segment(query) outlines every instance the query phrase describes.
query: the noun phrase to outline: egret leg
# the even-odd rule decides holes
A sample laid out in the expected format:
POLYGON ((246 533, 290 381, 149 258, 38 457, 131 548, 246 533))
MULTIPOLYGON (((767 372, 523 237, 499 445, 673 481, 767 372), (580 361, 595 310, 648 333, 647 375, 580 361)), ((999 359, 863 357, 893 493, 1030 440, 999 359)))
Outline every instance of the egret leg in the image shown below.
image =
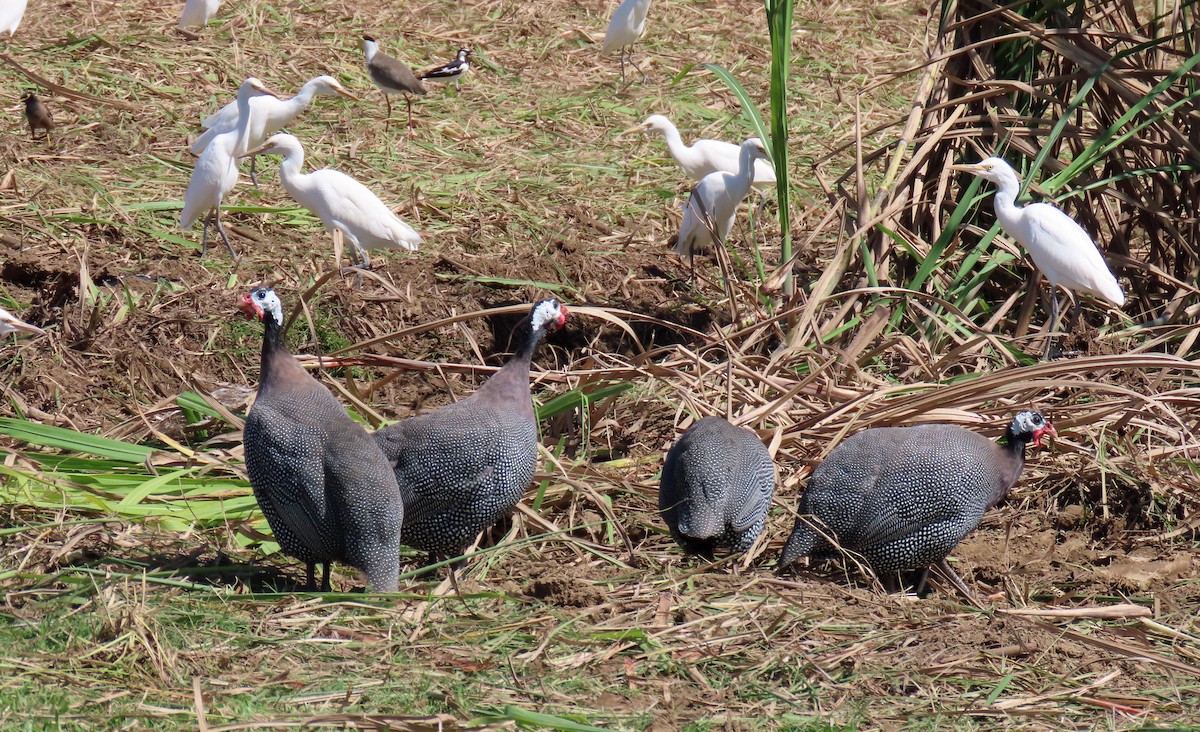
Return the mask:
POLYGON ((331 586, 330 582, 331 574, 332 561, 327 561, 323 563, 323 567, 321 591, 326 592, 331 592, 331 586))
POLYGON ((1052 288, 1050 293, 1051 303, 1051 314, 1047 329, 1047 340, 1043 360, 1049 360, 1054 344, 1055 339, 1053 334, 1055 330, 1059 313, 1059 305, 1056 291, 1052 288))
POLYGON ((204 223, 202 230, 201 252, 200 257, 202 258, 206 255, 208 230, 212 219, 212 212, 210 211, 208 215, 204 219, 204 223))
POLYGON ((259 187, 256 175, 256 165, 257 155, 251 156, 250 175, 254 187, 257 188, 259 187))
POLYGON ((214 209, 214 218, 216 227, 220 235, 227 247, 235 264, 239 262, 239 258, 224 230, 221 221, 219 213, 219 207, 214 209))
POLYGON ((625 66, 626 54, 628 47, 621 47, 619 55, 621 67, 621 79, 623 85, 625 83, 626 75, 625 66))
POLYGON ((631 45, 629 53, 629 63, 638 71, 642 78, 643 85, 647 84, 649 80, 646 74, 636 63, 633 59, 633 50, 631 45))

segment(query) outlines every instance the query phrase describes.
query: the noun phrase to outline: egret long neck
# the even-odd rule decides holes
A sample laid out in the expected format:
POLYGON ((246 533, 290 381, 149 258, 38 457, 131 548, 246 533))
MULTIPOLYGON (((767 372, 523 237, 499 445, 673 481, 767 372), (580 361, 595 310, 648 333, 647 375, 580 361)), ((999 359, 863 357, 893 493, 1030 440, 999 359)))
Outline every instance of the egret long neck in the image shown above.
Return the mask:
POLYGON ((280 179, 286 189, 295 197, 295 190, 304 188, 306 176, 301 172, 304 159, 304 152, 302 148, 289 146, 284 152, 282 162, 280 166, 280 179))
POLYGON ((694 151, 684 143, 681 136, 676 127, 669 125, 660 129, 663 135, 669 152, 678 163, 688 163, 694 151))
POLYGON ((740 200, 745 198, 753 182, 754 176, 754 150, 744 146, 740 151, 738 171, 733 180, 730 189, 740 200))
POLYGON ((1021 216, 1022 208, 1016 205, 1016 199, 1020 186, 1019 182, 1011 180, 1004 180, 997 187, 993 203, 995 212, 1002 225, 1009 227, 1021 216))

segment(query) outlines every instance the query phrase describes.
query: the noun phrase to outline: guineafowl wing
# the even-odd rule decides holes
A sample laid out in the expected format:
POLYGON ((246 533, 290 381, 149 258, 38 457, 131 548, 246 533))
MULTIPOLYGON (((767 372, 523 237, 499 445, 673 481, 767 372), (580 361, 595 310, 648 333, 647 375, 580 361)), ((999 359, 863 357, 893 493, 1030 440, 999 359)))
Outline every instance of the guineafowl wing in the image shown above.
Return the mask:
MULTIPOLYGON (((255 448, 247 451, 247 470, 257 498, 277 539, 286 552, 306 561, 324 561, 334 553, 326 492, 326 468, 320 427, 315 424, 304 425, 302 429, 277 430, 268 427, 275 423, 284 423, 285 416, 263 403, 257 403, 248 416, 244 428, 245 442, 255 448)), ((296 415, 287 414, 286 419, 294 419, 296 415)))
POLYGON ((733 496, 734 504, 730 506, 731 516, 729 524, 738 533, 747 531, 763 520, 769 508, 774 493, 775 483, 774 467, 770 461, 769 455, 765 455, 765 460, 758 461, 740 460, 742 469, 736 477, 738 482, 733 496))

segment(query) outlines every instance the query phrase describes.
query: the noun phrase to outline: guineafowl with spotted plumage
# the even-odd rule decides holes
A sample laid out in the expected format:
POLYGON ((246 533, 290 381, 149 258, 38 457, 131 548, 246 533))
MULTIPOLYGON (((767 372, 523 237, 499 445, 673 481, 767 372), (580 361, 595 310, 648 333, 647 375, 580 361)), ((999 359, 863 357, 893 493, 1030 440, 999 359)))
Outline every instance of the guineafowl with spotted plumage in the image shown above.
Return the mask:
POLYGON ((511 511, 529 486, 537 464, 537 426, 531 397, 529 374, 532 357, 546 334, 560 329, 566 323, 567 309, 554 299, 543 300, 531 307, 527 331, 512 358, 470 397, 429 413, 407 418, 376 431, 375 438, 394 469, 406 510, 401 543, 428 553, 431 561, 460 555, 477 536, 511 511))
POLYGON ((404 511, 394 473, 377 444, 328 391, 303 369, 282 343, 283 310, 279 297, 269 288, 259 288, 242 296, 241 307, 246 316, 264 323, 260 379, 257 395, 243 426, 245 461, 253 492, 283 552, 307 564, 308 588, 314 588, 315 564, 323 564, 322 590, 329 591, 331 563, 338 560, 364 571, 374 591, 395 592, 398 585, 400 534, 404 511))
POLYGON ((935 563, 967 597, 973 594, 944 561, 957 544, 980 523, 986 511, 999 503, 1018 480, 1024 465, 1027 444, 1039 447, 1044 436, 1057 434, 1053 426, 1037 411, 1026 411, 1016 414, 999 443, 957 425, 938 425, 867 429, 842 442, 818 465, 800 502, 797 520, 779 561, 780 570, 805 555, 824 560, 835 554, 834 540, 840 548, 861 555, 877 574, 908 570, 926 570, 935 563))
POLYGON ((659 496, 659 509, 674 538, 686 552, 711 556, 716 546, 729 546, 738 553, 748 551, 763 529, 775 490, 775 471, 769 452, 753 432, 733 425, 722 417, 706 417, 693 424, 675 443, 667 454, 662 473, 659 496))

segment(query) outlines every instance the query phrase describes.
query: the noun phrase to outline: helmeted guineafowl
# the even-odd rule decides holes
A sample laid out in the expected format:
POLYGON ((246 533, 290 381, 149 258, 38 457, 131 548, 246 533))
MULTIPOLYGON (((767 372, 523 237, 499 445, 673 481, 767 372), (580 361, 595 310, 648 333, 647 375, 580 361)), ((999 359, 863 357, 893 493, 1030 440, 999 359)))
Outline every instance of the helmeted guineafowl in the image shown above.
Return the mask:
POLYGON ((1039 447, 1045 434, 1057 434, 1051 424, 1036 410, 1017 413, 999 443, 957 425, 935 425, 867 429, 842 442, 818 465, 800 502, 797 520, 779 562, 780 570, 804 555, 824 560, 834 554, 831 538, 843 549, 861 555, 877 573, 924 569, 936 563, 968 597, 971 593, 944 560, 951 551, 980 522, 985 512, 1002 500, 1017 481, 1023 468, 1027 443, 1039 447))
POLYGON ((322 588, 328 591, 331 563, 338 560, 363 570, 374 591, 394 592, 398 586, 400 534, 404 511, 394 474, 378 445, 329 392, 303 369, 282 343, 283 310, 277 294, 269 288, 259 288, 242 296, 241 307, 248 317, 265 323, 260 379, 256 398, 244 424, 244 447, 247 472, 257 500, 283 552, 306 563, 308 586, 313 588, 315 564, 324 564, 322 588))
POLYGON ((751 547, 763 529, 775 488, 775 471, 769 452, 754 433, 731 424, 724 418, 712 416, 699 420, 680 437, 668 452, 663 468, 659 494, 659 509, 674 538, 686 552, 711 555, 717 545, 731 546, 735 552, 745 552, 751 547))
POLYGON ((568 311, 557 301, 549 298, 532 306, 527 333, 512 358, 470 397, 434 411, 405 419, 382 428, 374 434, 387 459, 392 462, 405 506, 406 517, 401 542, 429 554, 432 560, 455 556, 466 550, 481 531, 488 528, 513 508, 529 486, 536 467, 538 439, 529 383, 531 358, 546 333, 563 327, 568 311))

